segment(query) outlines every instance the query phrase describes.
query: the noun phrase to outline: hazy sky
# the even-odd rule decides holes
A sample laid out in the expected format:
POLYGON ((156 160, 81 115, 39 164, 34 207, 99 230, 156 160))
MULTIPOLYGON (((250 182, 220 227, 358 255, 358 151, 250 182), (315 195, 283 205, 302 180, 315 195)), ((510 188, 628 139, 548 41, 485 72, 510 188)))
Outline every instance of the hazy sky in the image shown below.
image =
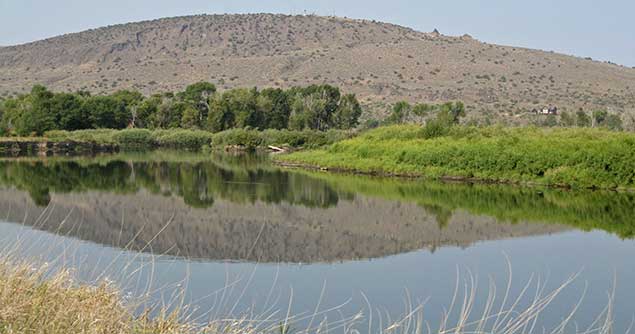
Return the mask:
POLYGON ((305 12, 311 13, 373 19, 404 25, 422 31, 432 31, 435 27, 444 34, 457 35, 468 33, 481 41, 548 50, 608 61, 635 67, 635 0, 437 0, 433 1, 423 0, 285 0, 98 0, 0 0, 0 45, 18 44, 70 32, 74 32, 111 24, 173 16, 206 13, 244 13, 267 12, 301 14, 305 12))

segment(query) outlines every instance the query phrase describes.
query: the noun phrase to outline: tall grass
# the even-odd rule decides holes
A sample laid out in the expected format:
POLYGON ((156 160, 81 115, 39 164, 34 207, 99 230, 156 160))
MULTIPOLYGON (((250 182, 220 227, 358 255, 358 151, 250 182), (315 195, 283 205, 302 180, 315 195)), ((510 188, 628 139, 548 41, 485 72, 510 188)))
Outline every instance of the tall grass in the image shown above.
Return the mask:
MULTIPOLYGON (((355 133, 351 131, 339 130, 322 131, 310 130, 295 131, 291 130, 276 130, 272 129, 261 131, 250 129, 232 129, 217 133, 200 130, 176 129, 160 129, 156 130, 140 129, 126 129, 122 130, 102 129, 92 130, 66 131, 58 130, 46 132, 43 137, 51 141, 65 141, 88 142, 98 144, 114 144, 126 149, 148 149, 157 147, 179 149, 198 150, 204 147, 210 147, 221 150, 229 146, 239 146, 249 150, 260 148, 265 148, 270 145, 285 146, 292 148, 316 148, 331 144, 352 137, 355 133)), ((9 138, 5 140, 13 141, 24 140, 23 138, 9 138)), ((32 140, 43 140, 43 138, 33 138, 32 140)))
POLYGON ((279 130, 271 129, 262 131, 241 129, 232 129, 214 134, 212 142, 212 147, 221 149, 230 146, 240 146, 248 149, 265 148, 270 145, 294 148, 316 148, 335 143, 352 137, 356 134, 352 131, 340 130, 321 131, 313 130, 304 130, 300 131, 290 130, 279 130))
POLYGON ((131 308, 124 302, 119 291, 112 283, 102 282, 95 286, 77 285, 68 270, 59 271, 54 275, 47 278, 47 267, 35 267, 31 264, 10 262, 5 259, 0 262, 0 333, 40 333, 55 334, 86 333, 140 333, 172 334, 205 333, 205 329, 196 328, 190 324, 181 321, 178 313, 161 312, 151 318, 147 312, 139 316, 134 316, 131 308))
POLYGON ((635 135, 596 129, 549 129, 527 128, 487 128, 455 127, 450 129, 447 134, 436 137, 428 138, 426 129, 418 126, 391 126, 370 131, 358 137, 333 144, 329 148, 276 157, 282 162, 376 174, 470 179, 510 183, 528 183, 585 188, 635 188, 635 135))
POLYGON ((44 135, 47 139, 55 141, 66 141, 89 142, 99 144, 114 144, 126 149, 147 149, 158 147, 180 149, 198 150, 202 147, 210 144, 212 139, 212 133, 206 131, 179 129, 157 130, 152 131, 147 129, 130 129, 120 130, 102 129, 99 130, 63 131, 59 130, 46 132, 44 135))

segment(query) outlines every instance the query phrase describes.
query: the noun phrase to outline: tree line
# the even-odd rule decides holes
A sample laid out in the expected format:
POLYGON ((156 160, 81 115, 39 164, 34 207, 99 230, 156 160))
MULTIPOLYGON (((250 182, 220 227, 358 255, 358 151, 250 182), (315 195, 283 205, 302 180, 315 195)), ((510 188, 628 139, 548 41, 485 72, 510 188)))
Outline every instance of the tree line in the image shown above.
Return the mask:
POLYGON ((619 115, 608 112, 604 110, 595 110, 590 115, 581 109, 574 113, 564 112, 560 113, 560 122, 558 122, 553 115, 548 116, 544 123, 545 126, 555 126, 559 124, 566 127, 601 127, 616 131, 620 131, 623 130, 623 122, 619 115))
POLYGON ((217 132, 233 128, 311 130, 348 129, 356 127, 362 112, 361 105, 354 94, 342 94, 338 88, 328 85, 313 85, 305 87, 295 87, 285 90, 277 88, 256 89, 238 88, 219 92, 213 84, 208 82, 199 82, 186 87, 184 91, 155 94, 147 97, 134 90, 121 90, 109 95, 93 95, 84 91, 69 93, 55 93, 40 85, 34 85, 30 93, 0 101, 0 135, 40 135, 51 130, 115 129, 132 128, 164 129, 175 128, 202 129, 217 132))

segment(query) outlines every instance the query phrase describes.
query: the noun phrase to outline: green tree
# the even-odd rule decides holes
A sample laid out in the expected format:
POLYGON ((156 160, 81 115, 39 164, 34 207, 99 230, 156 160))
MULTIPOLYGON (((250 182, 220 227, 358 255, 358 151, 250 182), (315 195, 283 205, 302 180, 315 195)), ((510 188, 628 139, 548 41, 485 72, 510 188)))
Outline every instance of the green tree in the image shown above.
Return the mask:
POLYGON ((90 120, 85 108, 81 108, 83 103, 82 98, 79 94, 59 93, 54 95, 51 102, 52 106, 52 111, 55 116, 55 121, 59 129, 71 131, 90 128, 91 126, 90 120))
POLYGON ((393 106, 392 111, 390 115, 386 121, 389 124, 401 124, 407 121, 410 116, 412 110, 412 106, 408 102, 404 101, 400 101, 393 106))
POLYGON ((214 84, 207 82, 200 82, 193 84, 186 87, 185 91, 177 94, 180 99, 194 107, 198 112, 198 125, 203 124, 207 118, 210 110, 210 105, 209 100, 216 92, 216 88, 214 84))
POLYGON ((619 115, 613 114, 609 114, 611 115, 608 115, 605 121, 605 125, 607 128, 615 131, 619 131, 623 130, 623 122, 619 115))
POLYGON ((127 114, 131 116, 130 124, 135 128, 137 123, 136 120, 139 107, 144 100, 144 96, 140 92, 136 91, 126 90, 120 90, 111 95, 111 96, 120 103, 123 104, 127 114))
POLYGON ((304 95, 301 90, 296 88, 292 88, 289 92, 290 98, 290 114, 288 123, 288 127, 293 130, 301 130, 307 128, 306 115, 307 113, 304 99, 304 95))
POLYGON ((153 128, 159 128, 164 129, 173 128, 177 128, 181 127, 181 121, 183 117, 183 113, 188 105, 184 102, 176 101, 172 98, 165 98, 162 102, 158 107, 156 113, 153 114, 151 118, 151 123, 153 128))
POLYGON ((435 106, 426 104, 424 103, 417 103, 412 109, 412 113, 420 117, 424 116, 435 109, 435 106))
POLYGON ((193 102, 196 106, 200 103, 207 103, 207 100, 216 92, 216 88, 214 84, 207 82, 197 82, 199 83, 192 84, 186 87, 185 91, 178 94, 181 99, 187 102, 193 102))
POLYGON ((464 103, 460 102, 449 102, 440 106, 440 112, 437 116, 437 120, 438 119, 445 122, 446 124, 451 125, 460 124, 460 118, 466 115, 464 103))
POLYGON ((158 111, 159 107, 163 102, 163 95, 157 94, 143 100, 139 105, 136 110, 136 115, 133 115, 134 126, 140 128, 155 128, 156 115, 158 111))
POLYGON ((214 132, 218 132, 226 130, 234 127, 235 121, 235 115, 233 111, 230 107, 229 102, 221 96, 215 98, 211 101, 210 108, 210 112, 208 116, 207 125, 208 129, 214 132))
POLYGON ((21 135, 32 135, 30 134, 42 135, 45 131, 56 129, 55 119, 55 115, 53 114, 51 101, 54 95, 43 86, 39 85, 34 85, 29 96, 25 98, 21 106, 19 117, 17 121, 16 128, 17 133, 21 135))
POLYGON ((180 123, 182 128, 194 129, 199 128, 200 124, 199 115, 199 110, 190 105, 186 105, 183 111, 182 117, 180 123))
POLYGON ((223 99, 235 116, 235 126, 241 128, 248 127, 260 129, 264 128, 264 116, 261 110, 260 111, 257 104, 258 92, 256 89, 245 89, 239 88, 223 93, 223 99))
POLYGON ((567 112, 562 112, 560 115, 560 121, 561 125, 567 127, 571 127, 575 125, 576 123, 576 121, 574 117, 571 113, 567 112))
POLYGON ((340 93, 338 88, 328 85, 313 85, 305 88, 293 88, 288 92, 292 97, 290 123, 290 127, 299 130, 304 128, 308 128, 316 130, 327 130, 333 126, 334 118, 340 99, 340 93))
POLYGON ((592 121, 594 127, 603 126, 605 122, 608 115, 608 112, 604 110, 595 110, 597 111, 593 111, 592 115, 593 119, 593 123, 592 121))
POLYGON ((22 101, 26 96, 18 96, 20 97, 7 99, 3 101, 2 117, 0 121, 0 131, 4 135, 12 135, 15 131, 15 126, 19 120, 22 101))
POLYGON ((362 109, 360 104, 354 94, 348 94, 342 96, 339 103, 334 119, 334 126, 339 129, 350 129, 354 128, 358 125, 359 119, 362 113, 362 109))
POLYGON ((542 124, 542 126, 549 127, 554 127, 558 125, 558 120, 556 116, 557 115, 548 115, 544 120, 542 124))
POLYGON ((90 115, 90 120, 92 128, 104 128, 119 129, 126 128, 132 120, 132 116, 129 110, 127 110, 125 104, 110 96, 94 96, 86 99, 82 106, 84 114, 90 115))
POLYGON ((279 129, 284 129, 288 127, 291 110, 288 94, 284 90, 280 89, 267 88, 261 91, 257 102, 258 108, 262 111, 266 128, 279 129))
POLYGON ((590 127, 592 122, 590 117, 582 110, 580 109, 576 114, 576 125, 579 127, 590 127))

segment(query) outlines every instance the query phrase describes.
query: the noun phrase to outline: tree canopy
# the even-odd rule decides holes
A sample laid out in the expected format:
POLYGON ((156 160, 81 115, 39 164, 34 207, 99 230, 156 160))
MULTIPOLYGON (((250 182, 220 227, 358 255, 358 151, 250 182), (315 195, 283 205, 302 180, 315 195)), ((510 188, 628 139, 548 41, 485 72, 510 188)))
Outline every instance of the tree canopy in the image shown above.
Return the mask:
POLYGON ((203 129, 217 132, 233 128, 274 129, 309 129, 325 131, 331 129, 350 129, 356 127, 362 112, 361 106, 354 94, 341 94, 339 88, 328 85, 314 85, 306 87, 294 87, 287 90, 272 87, 261 90, 254 88, 237 88, 219 92, 213 84, 208 82, 197 82, 176 93, 168 92, 146 96, 135 90, 121 90, 109 95, 91 95, 85 92, 65 93, 54 93, 40 85, 35 85, 30 93, 3 100, 0 104, 0 134, 41 135, 48 130, 75 130, 105 128, 120 129, 129 127, 154 129, 179 128, 203 129))

